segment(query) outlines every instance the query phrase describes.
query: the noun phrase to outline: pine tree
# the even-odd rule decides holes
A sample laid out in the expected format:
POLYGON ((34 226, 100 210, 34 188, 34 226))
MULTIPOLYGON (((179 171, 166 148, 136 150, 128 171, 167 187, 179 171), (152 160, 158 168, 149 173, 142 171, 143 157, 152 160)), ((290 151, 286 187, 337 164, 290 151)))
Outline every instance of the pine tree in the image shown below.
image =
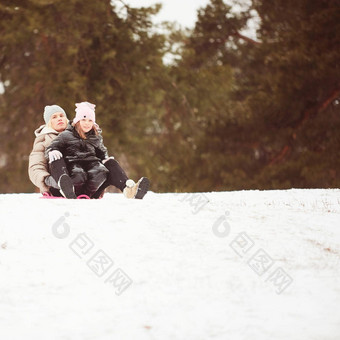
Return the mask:
POLYGON ((248 59, 248 63, 245 67, 246 75, 242 85, 249 89, 239 97, 246 102, 251 112, 259 134, 254 131, 252 139, 254 143, 254 153, 261 154, 258 161, 263 164, 253 175, 254 183, 263 188, 288 187, 339 187, 339 177, 335 174, 339 168, 339 139, 337 131, 339 127, 339 108, 335 100, 340 97, 339 45, 340 39, 340 9, 336 1, 300 1, 296 3, 283 1, 277 1, 269 6, 268 2, 255 0, 252 5, 261 18, 261 25, 257 36, 263 42, 253 50, 248 59))
POLYGON ((214 190, 259 188, 264 189, 300 187, 339 187, 339 181, 339 110, 339 47, 340 21, 339 8, 336 1, 301 1, 297 2, 277 1, 271 3, 260 0, 255 0, 247 12, 236 14, 232 13, 230 7, 221 0, 211 0, 207 6, 200 10, 195 29, 183 39, 181 59, 171 70, 170 74, 172 86, 168 86, 164 100, 164 113, 160 122, 160 134, 153 154, 158 155, 162 149, 164 179, 171 178, 176 190, 214 190), (241 34, 254 10, 260 18, 260 26, 255 40, 241 34), (178 155, 182 156, 178 162, 178 155))
MULTIPOLYGON (((57 104, 65 109, 70 120, 74 115, 74 103, 85 100, 97 104, 97 119, 104 131, 104 139, 110 151, 117 157, 121 153, 130 151, 130 147, 142 136, 150 119, 149 108, 154 99, 155 87, 154 77, 162 72, 162 61, 164 40, 162 36, 151 32, 151 16, 159 10, 159 6, 140 9, 117 7, 120 2, 107 0, 96 1, 72 0, 36 0, 24 1, 2 1, 0 5, 0 51, 0 80, 5 86, 5 91, 0 97, 1 140, 0 145, 3 162, 0 172, 2 179, 0 191, 29 191, 34 189, 27 176, 27 163, 34 137, 33 130, 43 123, 42 116, 44 105, 57 104)), ((139 150, 136 145, 135 154, 139 150)))

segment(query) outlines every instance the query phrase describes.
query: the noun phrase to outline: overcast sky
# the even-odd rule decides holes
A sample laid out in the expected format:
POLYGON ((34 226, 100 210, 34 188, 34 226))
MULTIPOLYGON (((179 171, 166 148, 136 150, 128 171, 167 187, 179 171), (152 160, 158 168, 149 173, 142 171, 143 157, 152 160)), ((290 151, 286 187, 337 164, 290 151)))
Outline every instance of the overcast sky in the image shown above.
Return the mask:
POLYGON ((197 16, 197 10, 201 7, 205 7, 209 0, 149 0, 124 0, 125 3, 136 7, 149 6, 158 3, 162 3, 162 8, 160 12, 155 19, 156 22, 167 21, 176 21, 184 27, 192 28, 194 26, 197 16))
MULTIPOLYGON (((162 3, 162 8, 158 15, 154 18, 154 22, 157 23, 164 21, 175 21, 179 23, 183 28, 193 28, 195 24, 197 17, 197 10, 202 7, 204 7, 211 1, 207 0, 123 0, 125 3, 134 7, 140 7, 153 5, 157 3, 162 3)), ((225 0, 225 3, 228 3, 232 5, 232 11, 239 12, 243 7, 243 10, 249 6, 250 2, 249 0, 225 0)), ((248 23, 248 29, 242 32, 243 33, 252 38, 255 38, 255 29, 257 25, 257 20, 250 20, 248 23)))

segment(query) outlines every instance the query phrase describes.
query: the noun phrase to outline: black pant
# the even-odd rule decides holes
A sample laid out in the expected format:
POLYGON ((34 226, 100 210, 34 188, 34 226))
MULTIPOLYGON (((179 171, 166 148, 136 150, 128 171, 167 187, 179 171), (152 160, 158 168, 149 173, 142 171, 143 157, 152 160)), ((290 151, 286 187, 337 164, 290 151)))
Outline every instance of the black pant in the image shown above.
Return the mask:
MULTIPOLYGON (((118 188, 122 191, 126 187, 125 183, 128 178, 126 174, 119 164, 115 159, 109 159, 104 165, 108 171, 107 173, 106 180, 102 184, 96 191, 91 198, 99 198, 104 191, 108 186, 112 185, 118 188)), ((62 159, 56 160, 49 164, 50 168, 50 173, 57 183, 58 183, 60 176, 64 174, 70 175, 65 162, 64 158, 60 158, 62 159)), ((79 178, 83 177, 81 170, 77 174, 75 181, 79 181, 78 185, 80 186, 81 181, 79 178)), ((54 197, 58 195, 53 187, 54 192, 50 187, 50 191, 54 197)), ((79 193, 84 195, 84 192, 79 193)))
POLYGON ((116 187, 122 191, 126 186, 126 182, 128 178, 126 174, 119 164, 115 159, 110 159, 104 163, 105 166, 109 171, 107 175, 107 179, 97 191, 93 196, 92 198, 99 198, 106 188, 112 185, 116 187))
POLYGON ((106 181, 107 177, 108 170, 103 164, 98 161, 81 161, 79 162, 71 162, 68 166, 69 173, 73 183, 76 195, 87 194, 90 198, 97 191, 102 184, 106 181))

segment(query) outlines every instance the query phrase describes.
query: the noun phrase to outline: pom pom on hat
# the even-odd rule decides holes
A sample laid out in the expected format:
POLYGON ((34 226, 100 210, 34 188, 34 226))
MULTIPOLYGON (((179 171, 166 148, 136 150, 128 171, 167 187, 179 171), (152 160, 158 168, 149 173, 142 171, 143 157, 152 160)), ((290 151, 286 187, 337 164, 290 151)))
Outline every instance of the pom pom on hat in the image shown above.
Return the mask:
POLYGON ((56 105, 46 105, 44 109, 44 113, 43 115, 45 123, 48 124, 50 120, 52 115, 55 113, 63 113, 67 119, 67 117, 65 112, 60 106, 56 105))
POLYGON ((76 115, 74 119, 73 118, 73 123, 74 125, 78 122, 83 119, 89 119, 93 121, 96 126, 98 126, 95 122, 95 107, 97 106, 88 102, 82 102, 80 103, 76 103, 76 107, 75 112, 76 110, 76 115))

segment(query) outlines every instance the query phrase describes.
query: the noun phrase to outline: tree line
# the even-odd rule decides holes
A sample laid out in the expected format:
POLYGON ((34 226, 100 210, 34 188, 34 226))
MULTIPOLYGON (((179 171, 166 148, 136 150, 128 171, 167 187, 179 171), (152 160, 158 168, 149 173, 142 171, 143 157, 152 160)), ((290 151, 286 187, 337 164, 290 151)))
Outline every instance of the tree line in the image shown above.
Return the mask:
POLYGON ((96 104, 97 120, 103 130, 104 141, 109 150, 121 163, 131 177, 149 176, 154 191, 205 191, 222 190, 339 187, 340 153, 340 64, 340 7, 337 0, 299 0, 295 2, 252 0, 249 8, 236 14, 223 0, 212 0, 200 10, 193 30, 183 30, 169 23, 161 30, 155 28, 151 18, 161 9, 159 5, 142 8, 133 8, 118 0, 0 0, 0 80, 4 88, 0 96, 0 192, 32 192, 34 188, 27 176, 28 157, 34 140, 33 132, 42 122, 44 105, 59 104, 73 119, 75 102, 88 101, 96 104), (255 40, 243 33, 249 22, 255 15, 259 23, 255 40), (165 56, 172 55, 172 63, 164 63, 165 56))

